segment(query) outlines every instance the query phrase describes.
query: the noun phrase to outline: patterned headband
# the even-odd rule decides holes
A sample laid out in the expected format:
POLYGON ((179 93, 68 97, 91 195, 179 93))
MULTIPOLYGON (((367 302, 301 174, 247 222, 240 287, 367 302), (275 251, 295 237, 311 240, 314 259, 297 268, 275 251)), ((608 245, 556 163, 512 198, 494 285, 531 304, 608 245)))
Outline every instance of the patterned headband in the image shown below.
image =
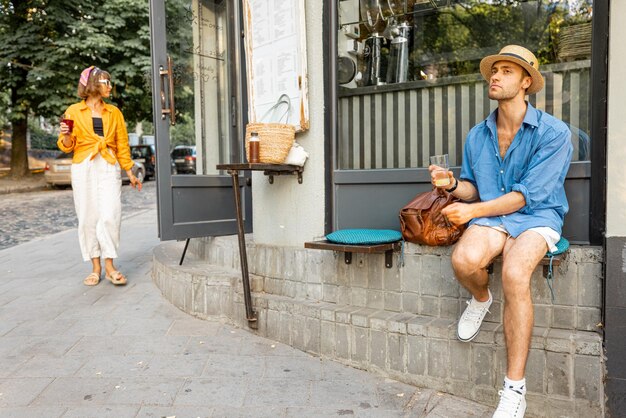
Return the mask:
POLYGON ((81 74, 79 82, 82 85, 86 87, 90 75, 93 69, 97 67, 93 66, 90 66, 82 71, 81 74))

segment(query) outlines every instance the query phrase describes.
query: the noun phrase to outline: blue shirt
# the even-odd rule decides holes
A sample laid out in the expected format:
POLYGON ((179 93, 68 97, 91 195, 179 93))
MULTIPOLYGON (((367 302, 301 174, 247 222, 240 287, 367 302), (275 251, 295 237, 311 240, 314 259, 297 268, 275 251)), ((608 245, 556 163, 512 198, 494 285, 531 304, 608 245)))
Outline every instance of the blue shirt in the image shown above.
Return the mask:
POLYGON ((528 102, 525 117, 521 126, 503 158, 500 157, 497 135, 496 121, 497 109, 484 121, 472 128, 466 140, 460 178, 470 182, 476 187, 480 201, 490 201, 513 191, 522 193, 525 199, 525 206, 513 213, 506 215, 473 219, 470 223, 485 226, 503 226, 513 238, 532 227, 549 227, 561 234, 564 217, 569 208, 564 189, 564 183, 571 159, 573 150, 570 131, 565 123, 546 113, 536 109, 528 102))

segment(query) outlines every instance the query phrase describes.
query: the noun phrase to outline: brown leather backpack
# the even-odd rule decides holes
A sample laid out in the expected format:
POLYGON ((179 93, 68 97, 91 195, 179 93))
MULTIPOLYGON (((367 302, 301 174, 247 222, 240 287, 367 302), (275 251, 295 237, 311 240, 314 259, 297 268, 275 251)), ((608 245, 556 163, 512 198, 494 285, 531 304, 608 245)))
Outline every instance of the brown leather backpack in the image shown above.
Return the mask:
POLYGON ((441 213, 442 209, 452 203, 460 201, 451 194, 441 189, 434 188, 431 191, 419 194, 414 199, 401 209, 399 215, 402 235, 405 241, 433 246, 446 246, 455 243, 460 237, 466 228, 466 225, 455 225, 448 222, 441 213))

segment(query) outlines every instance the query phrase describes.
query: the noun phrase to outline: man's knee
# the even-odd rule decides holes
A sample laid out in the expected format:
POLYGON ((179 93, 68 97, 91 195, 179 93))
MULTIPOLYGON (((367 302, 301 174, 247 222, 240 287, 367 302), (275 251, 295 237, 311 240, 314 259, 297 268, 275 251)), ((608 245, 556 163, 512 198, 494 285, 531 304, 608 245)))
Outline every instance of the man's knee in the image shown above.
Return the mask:
POLYGON ((451 260, 453 269, 457 275, 469 275, 474 273, 477 271, 486 267, 484 260, 484 255, 467 246, 457 247, 452 251, 451 260))
POLYGON ((502 286, 505 299, 509 301, 521 298, 522 297, 528 297, 530 294, 530 279, 533 272, 529 268, 508 260, 503 263, 502 272, 502 286))

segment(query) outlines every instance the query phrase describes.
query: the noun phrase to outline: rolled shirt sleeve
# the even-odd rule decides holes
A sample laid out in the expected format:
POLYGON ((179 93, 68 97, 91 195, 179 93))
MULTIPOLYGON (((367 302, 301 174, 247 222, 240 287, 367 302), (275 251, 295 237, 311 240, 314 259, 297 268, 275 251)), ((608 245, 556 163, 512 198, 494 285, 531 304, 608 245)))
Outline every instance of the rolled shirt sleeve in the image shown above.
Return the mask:
POLYGON ((544 134, 544 140, 540 141, 541 146, 534 154, 526 171, 519 181, 511 186, 511 190, 521 193, 524 197, 526 204, 518 211, 530 215, 534 213, 534 209, 554 195, 558 188, 561 187, 566 177, 573 150, 570 130, 564 126, 558 130, 554 128, 548 129, 544 134), (559 168, 559 171, 555 172, 555 168, 559 168))
POLYGON ((76 138, 72 135, 70 135, 71 143, 70 147, 66 147, 63 142, 65 142, 63 140, 65 136, 61 134, 60 134, 58 138, 57 145, 60 150, 65 153, 69 153, 73 151, 76 143, 76 138))

